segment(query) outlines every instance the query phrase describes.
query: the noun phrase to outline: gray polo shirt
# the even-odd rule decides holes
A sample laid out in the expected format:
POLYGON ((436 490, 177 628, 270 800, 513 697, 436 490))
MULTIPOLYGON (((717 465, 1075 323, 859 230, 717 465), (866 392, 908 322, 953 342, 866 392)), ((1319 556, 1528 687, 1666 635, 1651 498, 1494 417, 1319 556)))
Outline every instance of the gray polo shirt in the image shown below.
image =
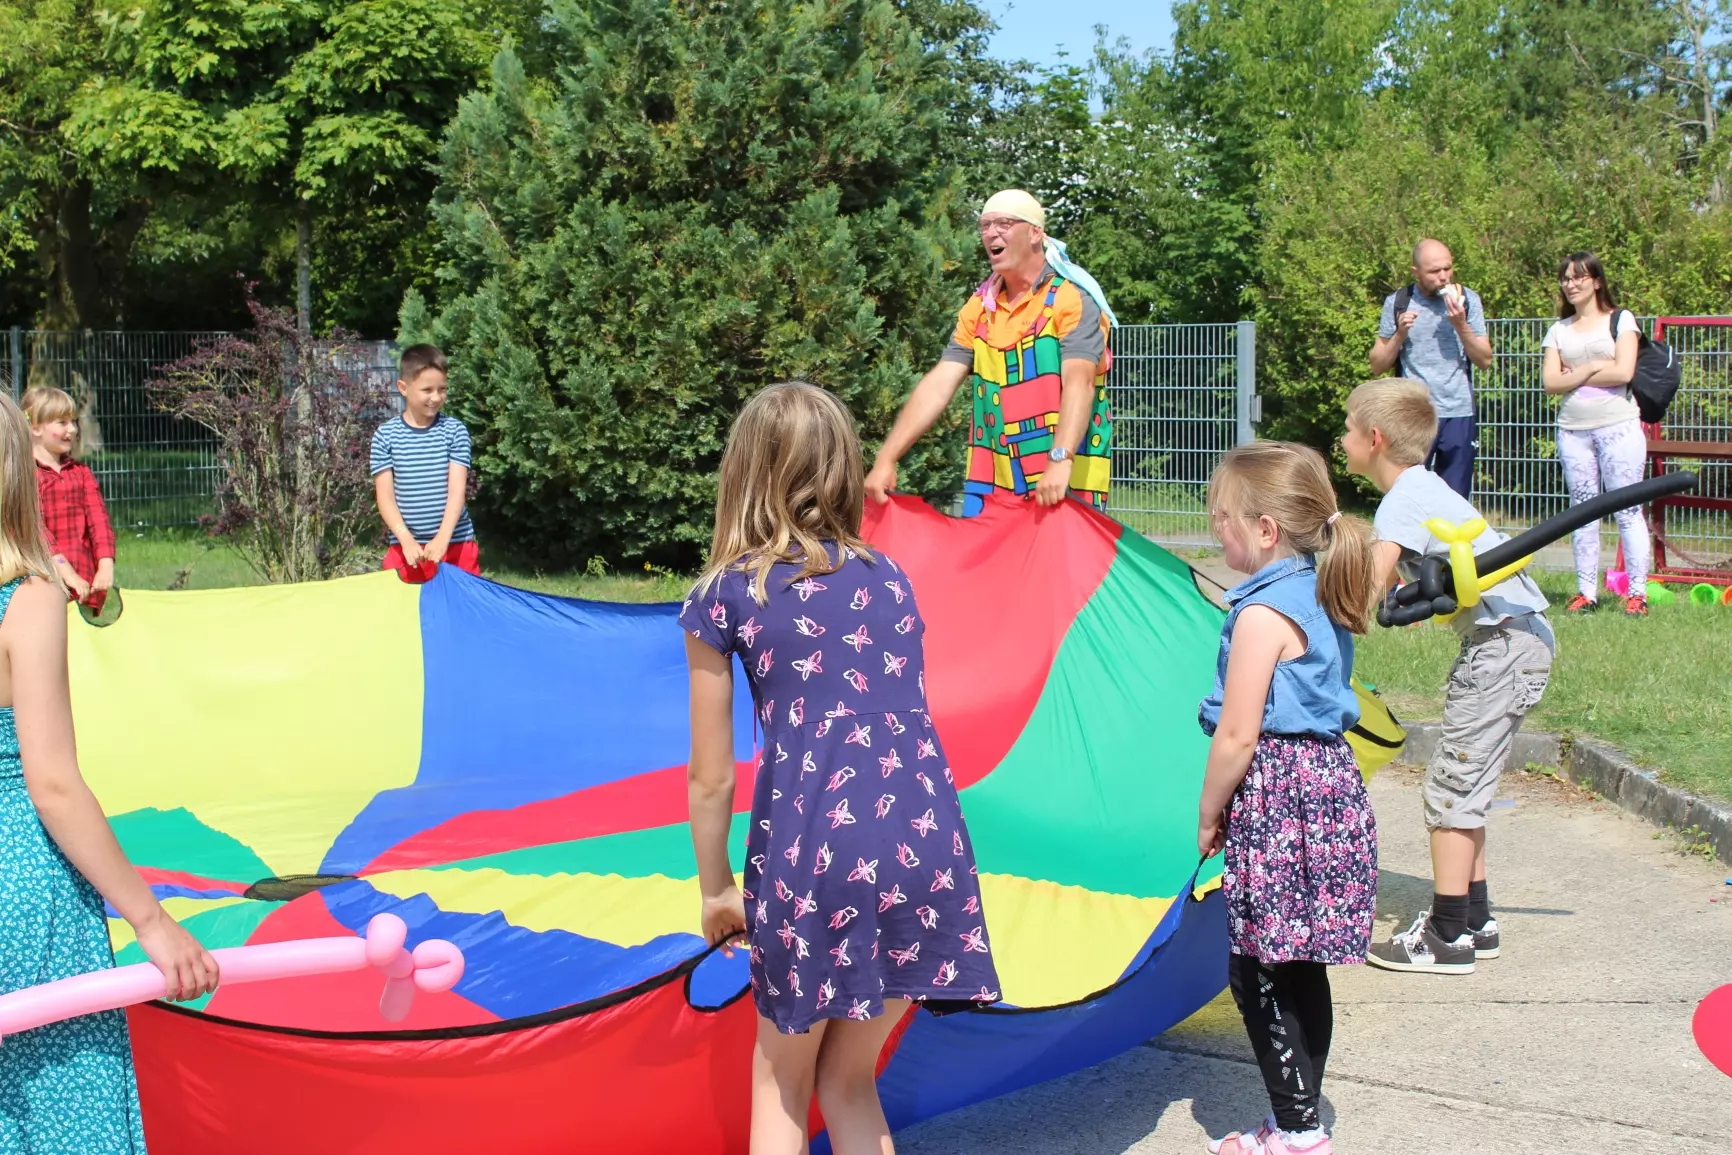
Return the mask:
MULTIPOLYGON (((1401 546, 1400 572, 1406 581, 1416 579, 1422 555, 1448 553, 1448 546, 1433 535, 1424 522, 1438 517, 1460 526, 1481 515, 1432 471, 1418 465, 1405 469, 1379 503, 1373 520, 1377 538, 1401 546)), ((1533 615, 1535 625, 1555 653, 1551 629, 1542 616, 1549 604, 1534 582, 1524 573, 1519 573, 1484 591, 1477 606, 1454 615, 1450 623, 1462 634, 1526 615, 1533 615)), ((1505 536, 1488 528, 1472 544, 1477 555, 1507 540, 1505 536)))
MULTIPOLYGON (((1398 365, 1400 375, 1426 383, 1440 418, 1469 417, 1474 415, 1469 359, 1457 332, 1449 320, 1442 295, 1430 296, 1415 290, 1409 309, 1419 314, 1400 350, 1398 365)), ((1486 328, 1482 303, 1476 291, 1464 288, 1468 327, 1476 335, 1485 336, 1486 328)), ((1394 310, 1395 293, 1384 300, 1378 333, 1380 340, 1393 337, 1397 329, 1394 310)))

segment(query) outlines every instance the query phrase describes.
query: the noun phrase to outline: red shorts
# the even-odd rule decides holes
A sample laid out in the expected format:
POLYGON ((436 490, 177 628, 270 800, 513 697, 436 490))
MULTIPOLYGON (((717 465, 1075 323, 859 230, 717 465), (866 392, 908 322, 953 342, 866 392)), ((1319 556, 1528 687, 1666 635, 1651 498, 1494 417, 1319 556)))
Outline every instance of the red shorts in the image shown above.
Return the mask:
MULTIPOLYGON (((481 576, 478 545, 475 540, 451 543, 441 564, 454 566, 476 576, 481 576)), ((387 570, 401 570, 405 568, 405 558, 400 545, 392 544, 384 557, 381 568, 387 570)), ((426 580, 432 576, 431 571, 420 575, 419 580, 426 580)))

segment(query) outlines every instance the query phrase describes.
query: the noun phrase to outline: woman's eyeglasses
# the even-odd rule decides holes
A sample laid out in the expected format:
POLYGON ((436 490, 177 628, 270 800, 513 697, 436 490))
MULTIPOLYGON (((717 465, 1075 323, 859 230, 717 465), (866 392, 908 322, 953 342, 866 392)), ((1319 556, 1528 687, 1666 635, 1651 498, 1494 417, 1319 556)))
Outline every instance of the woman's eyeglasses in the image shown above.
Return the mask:
POLYGON ((1590 275, 1582 274, 1573 275, 1567 274, 1559 277, 1559 284, 1566 287, 1574 284, 1587 282, 1591 283, 1595 278, 1590 275))

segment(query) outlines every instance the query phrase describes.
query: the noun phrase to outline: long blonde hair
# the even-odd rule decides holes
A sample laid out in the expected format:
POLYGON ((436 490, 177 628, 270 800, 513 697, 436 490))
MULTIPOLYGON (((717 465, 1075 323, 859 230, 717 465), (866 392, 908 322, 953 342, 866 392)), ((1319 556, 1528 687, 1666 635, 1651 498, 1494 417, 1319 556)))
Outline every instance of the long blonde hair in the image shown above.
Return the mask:
POLYGON ((870 554, 859 536, 864 500, 862 453, 853 419, 846 407, 828 391, 800 380, 771 385, 753 396, 736 416, 720 467, 715 527, 709 559, 697 587, 706 593, 722 573, 737 569, 751 574, 751 595, 761 605, 767 601, 767 574, 776 562, 800 564, 799 579, 836 570, 847 548, 870 560, 870 554), (822 543, 835 542, 835 557, 822 543))
POLYGON ((0 393, 0 584, 22 576, 39 576, 58 583, 59 579, 53 564, 41 518, 38 484, 29 422, 16 403, 6 393, 0 393))
POLYGON ((1229 450, 1216 469, 1209 485, 1210 513, 1253 521, 1267 515, 1296 553, 1317 556, 1319 602, 1332 620, 1355 635, 1367 633, 1377 592, 1372 528, 1363 520, 1340 512, 1323 457, 1310 447, 1286 442, 1256 441, 1229 450))

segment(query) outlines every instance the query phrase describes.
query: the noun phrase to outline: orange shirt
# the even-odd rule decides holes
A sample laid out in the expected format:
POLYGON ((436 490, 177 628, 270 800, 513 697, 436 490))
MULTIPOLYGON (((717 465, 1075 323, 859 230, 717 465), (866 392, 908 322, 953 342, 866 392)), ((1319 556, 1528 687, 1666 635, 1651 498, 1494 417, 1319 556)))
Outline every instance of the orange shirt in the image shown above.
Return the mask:
MULTIPOLYGON (((1015 345, 1039 316, 1043 308, 1047 283, 1056 275, 1049 264, 1029 293, 1010 303, 1001 292, 995 310, 987 314, 979 292, 972 295, 959 312, 958 321, 942 360, 973 365, 973 338, 983 313, 987 319, 986 343, 1001 350, 1015 345)), ((1068 280, 1059 287, 1053 304, 1053 333, 1060 338, 1063 360, 1084 359, 1101 362, 1105 354, 1109 322, 1094 300, 1068 280)))

